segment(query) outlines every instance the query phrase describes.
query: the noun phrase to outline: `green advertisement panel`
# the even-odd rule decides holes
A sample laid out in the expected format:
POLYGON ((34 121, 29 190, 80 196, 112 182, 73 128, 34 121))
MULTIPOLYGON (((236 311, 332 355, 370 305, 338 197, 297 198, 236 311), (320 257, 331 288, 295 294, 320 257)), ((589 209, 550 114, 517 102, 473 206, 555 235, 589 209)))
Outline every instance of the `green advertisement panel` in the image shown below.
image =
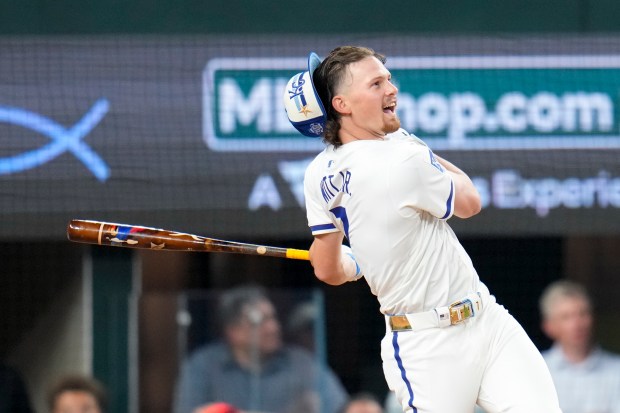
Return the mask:
MULTIPOLYGON (((469 57, 391 57, 386 65, 399 89, 398 112, 404 128, 424 139, 435 149, 488 150, 603 148, 620 148, 620 134, 618 127, 620 91, 620 56, 495 56, 469 57)), ((305 151, 323 147, 319 141, 302 138, 290 125, 282 108, 282 99, 286 97, 285 87, 288 79, 306 65, 304 59, 279 58, 265 59, 214 59, 207 64, 203 77, 204 105, 203 109, 204 139, 212 149, 225 151, 246 150, 265 151, 284 148, 291 151, 305 151)))

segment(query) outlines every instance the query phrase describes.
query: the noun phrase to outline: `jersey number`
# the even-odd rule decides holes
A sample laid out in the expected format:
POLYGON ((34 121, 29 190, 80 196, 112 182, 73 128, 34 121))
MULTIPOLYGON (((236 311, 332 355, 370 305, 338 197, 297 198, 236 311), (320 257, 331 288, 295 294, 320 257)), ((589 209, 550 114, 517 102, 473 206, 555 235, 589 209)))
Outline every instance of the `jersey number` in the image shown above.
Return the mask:
POLYGON ((336 218, 341 220, 344 229, 345 235, 350 242, 349 233, 349 222, 345 208, 341 206, 339 206, 331 209, 330 210, 331 214, 332 212, 336 218))

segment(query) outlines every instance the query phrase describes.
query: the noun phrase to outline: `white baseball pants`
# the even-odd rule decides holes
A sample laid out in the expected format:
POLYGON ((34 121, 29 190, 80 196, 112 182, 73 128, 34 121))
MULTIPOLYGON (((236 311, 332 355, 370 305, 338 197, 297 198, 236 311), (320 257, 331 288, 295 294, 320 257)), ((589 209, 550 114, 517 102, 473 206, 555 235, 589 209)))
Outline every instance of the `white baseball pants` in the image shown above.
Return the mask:
POLYGON ((561 413, 557 396, 550 374, 541 355, 519 323, 501 306, 491 299, 480 314, 459 324, 441 328, 432 328, 415 332, 392 332, 389 327, 381 344, 384 373, 389 387, 395 393, 405 413, 473 413, 476 402, 489 413, 561 413))

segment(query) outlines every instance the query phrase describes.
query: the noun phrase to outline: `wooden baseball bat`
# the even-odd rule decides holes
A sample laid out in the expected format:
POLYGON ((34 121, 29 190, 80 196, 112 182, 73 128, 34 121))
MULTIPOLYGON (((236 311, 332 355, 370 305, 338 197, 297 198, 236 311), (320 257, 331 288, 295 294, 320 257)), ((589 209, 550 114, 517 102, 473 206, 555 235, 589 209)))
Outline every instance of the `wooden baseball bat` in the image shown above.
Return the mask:
POLYGON ((192 234, 139 226, 88 220, 75 219, 70 221, 67 227, 67 236, 70 241, 82 243, 142 249, 184 251, 237 253, 242 254, 267 256, 303 260, 309 260, 309 251, 302 250, 236 242, 204 237, 192 234))

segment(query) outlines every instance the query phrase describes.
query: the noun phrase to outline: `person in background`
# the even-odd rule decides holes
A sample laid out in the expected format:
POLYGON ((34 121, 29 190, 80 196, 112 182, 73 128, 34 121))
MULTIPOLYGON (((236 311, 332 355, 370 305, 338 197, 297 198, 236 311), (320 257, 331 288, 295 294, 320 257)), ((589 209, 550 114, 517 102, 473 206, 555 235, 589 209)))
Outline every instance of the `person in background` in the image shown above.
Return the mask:
POLYGON ((0 412, 21 413, 29 413, 33 412, 27 390, 21 377, 15 369, 3 363, 0 363, 0 412))
POLYGON ((620 356, 604 350, 597 344, 593 336, 594 317, 591 298, 586 290, 581 284, 567 280, 560 280, 549 285, 543 292, 539 302, 542 321, 542 330, 553 342, 552 347, 542 353, 549 368, 557 390, 563 413, 620 413, 620 356))
POLYGON ((287 331, 287 338, 289 343, 302 347, 312 353, 316 353, 315 337, 315 325, 318 315, 318 309, 316 303, 310 301, 308 302, 303 302, 294 308, 286 323, 287 331))
POLYGON ((343 408, 340 413, 383 413, 384 411, 379 401, 373 394, 365 392, 361 392, 352 396, 351 398, 343 408))
POLYGON ((390 390, 387 394, 384 401, 384 409, 386 413, 402 413, 403 410, 401 406, 396 397, 396 396, 395 392, 390 390))
POLYGON ((219 403, 211 403, 200 407, 194 410, 193 413, 243 413, 235 407, 227 403, 217 402, 219 403))
POLYGON ((50 413, 106 413, 107 409, 107 397, 105 389, 102 383, 93 378, 81 375, 68 375, 60 378, 52 385, 48 393, 48 405, 50 413))
POLYGON ((219 314, 223 335, 221 339, 197 349, 182 364, 175 394, 174 409, 175 413, 190 413, 198 406, 214 402, 229 403, 242 410, 280 413, 287 412, 303 413, 310 412, 335 413, 349 398, 340 381, 332 371, 318 363, 312 354, 301 348, 283 343, 280 323, 274 306, 263 288, 255 286, 241 286, 225 292, 219 301, 219 314))

